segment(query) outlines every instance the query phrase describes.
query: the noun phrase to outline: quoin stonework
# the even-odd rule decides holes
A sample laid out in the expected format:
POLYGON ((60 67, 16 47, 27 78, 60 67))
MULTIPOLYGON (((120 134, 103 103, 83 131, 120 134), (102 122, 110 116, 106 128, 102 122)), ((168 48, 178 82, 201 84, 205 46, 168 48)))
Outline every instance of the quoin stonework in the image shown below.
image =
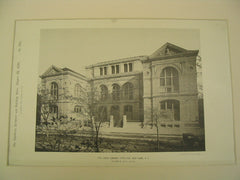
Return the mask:
POLYGON ((86 121, 89 110, 87 104, 91 95, 97 97, 96 105, 104 115, 104 120, 106 128, 119 128, 132 130, 133 129, 139 129, 152 128, 156 117, 158 118, 159 124, 162 133, 191 132, 196 132, 200 127, 202 121, 199 117, 199 103, 197 83, 197 76, 196 61, 199 50, 188 50, 170 43, 166 43, 152 54, 148 56, 139 56, 113 60, 109 61, 105 61, 87 66, 88 76, 85 76, 68 68, 60 68, 53 65, 41 75, 41 86, 40 91, 42 102, 49 105, 50 112, 47 118, 52 119, 63 118, 82 122, 86 121))

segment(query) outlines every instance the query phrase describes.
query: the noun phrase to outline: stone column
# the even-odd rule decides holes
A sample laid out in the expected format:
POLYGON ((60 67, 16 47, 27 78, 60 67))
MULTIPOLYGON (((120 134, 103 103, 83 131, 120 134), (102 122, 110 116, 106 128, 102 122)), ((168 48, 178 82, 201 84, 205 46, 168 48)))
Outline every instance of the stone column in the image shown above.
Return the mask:
POLYGON ((127 123, 127 116, 125 115, 123 115, 123 127, 125 127, 127 123))
POLYGON ((110 122, 109 126, 110 128, 114 126, 113 115, 110 115, 110 122))

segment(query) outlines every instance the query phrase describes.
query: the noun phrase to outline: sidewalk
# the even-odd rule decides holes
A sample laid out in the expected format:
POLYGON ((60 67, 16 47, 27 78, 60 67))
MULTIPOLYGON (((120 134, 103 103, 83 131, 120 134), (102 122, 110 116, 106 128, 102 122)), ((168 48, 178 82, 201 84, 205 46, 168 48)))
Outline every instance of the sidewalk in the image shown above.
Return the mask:
MULTIPOLYGON (((100 133, 102 136, 103 137, 107 138, 126 139, 131 139, 148 140, 152 140, 157 138, 157 132, 156 128, 143 128, 139 127, 131 128, 119 128, 114 127, 110 128, 102 128, 100 129, 100 133)), ((170 131, 165 129, 165 131, 163 132, 159 131, 159 136, 161 140, 166 139, 177 139, 182 138, 182 134, 178 131, 173 132, 172 130, 170 131)))

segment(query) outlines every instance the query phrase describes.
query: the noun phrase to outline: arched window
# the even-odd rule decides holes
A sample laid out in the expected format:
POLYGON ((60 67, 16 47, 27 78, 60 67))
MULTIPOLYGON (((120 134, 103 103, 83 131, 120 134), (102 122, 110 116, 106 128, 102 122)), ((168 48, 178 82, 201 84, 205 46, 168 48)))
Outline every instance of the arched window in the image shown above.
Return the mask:
POLYGON ((163 69, 160 75, 160 83, 161 89, 163 92, 167 92, 169 93, 174 92, 178 92, 179 90, 179 79, 178 72, 175 68, 171 67, 167 67, 163 69))
POLYGON ((106 100, 108 96, 108 89, 105 85, 101 85, 100 87, 101 91, 101 100, 106 100))
POLYGON ((82 109, 81 110, 81 106, 77 105, 74 107, 74 112, 79 113, 80 113, 82 109))
POLYGON ((117 84, 113 84, 112 87, 112 96, 113 100, 120 100, 120 86, 117 84))
POLYGON ((164 119, 171 120, 180 120, 180 104, 178 100, 165 100, 160 102, 160 106, 161 114, 164 119))
POLYGON ((132 100, 133 98, 133 84, 131 83, 127 83, 123 85, 123 98, 126 99, 132 100))
POLYGON ((54 99, 58 99, 58 86, 56 82, 52 82, 51 85, 51 95, 53 98, 54 99))
POLYGON ((81 86, 78 84, 75 85, 74 93, 75 97, 79 97, 81 93, 81 86))

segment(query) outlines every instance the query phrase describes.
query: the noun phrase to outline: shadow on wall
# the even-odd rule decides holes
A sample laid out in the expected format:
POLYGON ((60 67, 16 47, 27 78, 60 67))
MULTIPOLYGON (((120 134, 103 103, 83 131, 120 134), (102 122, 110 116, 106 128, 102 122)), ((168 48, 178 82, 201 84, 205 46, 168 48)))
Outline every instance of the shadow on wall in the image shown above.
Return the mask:
POLYGON ((200 127, 203 128, 204 128, 204 102, 202 98, 198 100, 198 104, 199 118, 200 127))

